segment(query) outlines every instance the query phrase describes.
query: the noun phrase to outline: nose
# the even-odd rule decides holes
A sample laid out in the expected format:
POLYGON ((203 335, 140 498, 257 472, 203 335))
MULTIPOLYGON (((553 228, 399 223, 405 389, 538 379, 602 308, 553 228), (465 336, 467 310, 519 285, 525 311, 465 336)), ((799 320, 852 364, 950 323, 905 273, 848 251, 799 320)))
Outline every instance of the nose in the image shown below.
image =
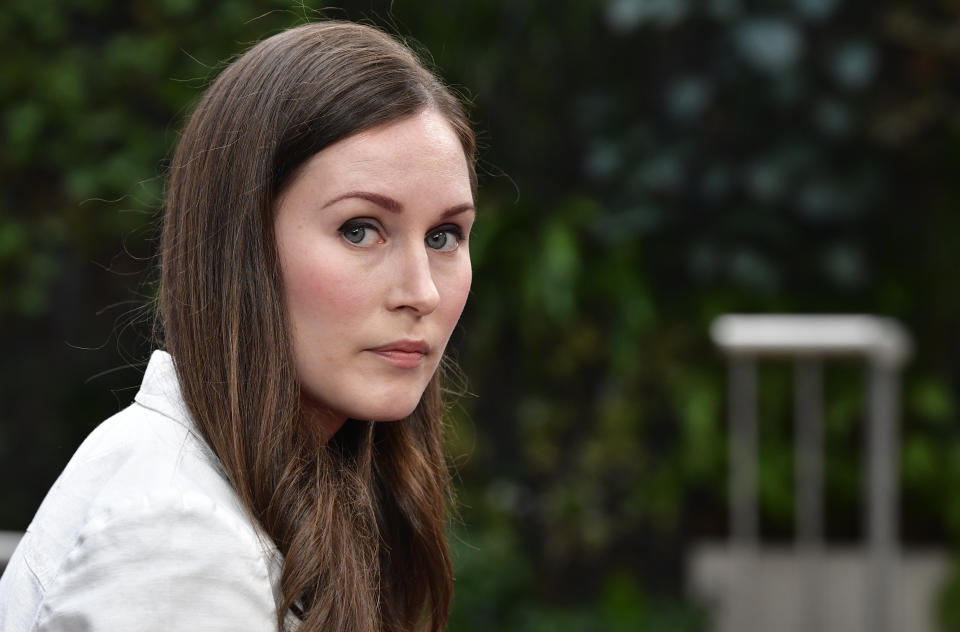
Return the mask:
POLYGON ((429 256, 425 245, 421 243, 404 249, 400 256, 400 261, 395 261, 392 265, 392 281, 388 295, 388 309, 393 310, 407 309, 421 316, 433 312, 439 304, 440 296, 434 279, 429 256))

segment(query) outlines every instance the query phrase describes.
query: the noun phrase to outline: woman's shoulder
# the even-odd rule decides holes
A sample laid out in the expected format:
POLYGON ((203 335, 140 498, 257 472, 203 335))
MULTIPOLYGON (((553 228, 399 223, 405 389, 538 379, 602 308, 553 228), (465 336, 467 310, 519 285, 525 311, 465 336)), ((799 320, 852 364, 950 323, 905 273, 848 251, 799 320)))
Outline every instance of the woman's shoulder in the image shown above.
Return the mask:
POLYGON ((66 546, 74 540, 81 526, 95 515, 119 513, 140 507, 156 512, 207 511, 230 517, 240 533, 253 533, 254 527, 225 474, 219 461, 195 427, 180 396, 171 359, 167 354, 155 352, 147 369, 140 389, 133 403, 97 426, 78 448, 42 503, 28 531, 42 534, 58 546, 66 546))
POLYGON ((36 521, 25 535, 0 584, 0 628, 12 630, 82 629, 99 630, 130 629, 157 629, 263 630, 276 628, 276 600, 275 573, 265 544, 242 517, 211 497, 195 491, 155 489, 143 494, 95 502, 75 529, 70 542, 57 539, 47 519, 36 521))
POLYGON ((188 417, 177 418, 143 405, 139 400, 97 426, 79 447, 50 491, 50 496, 64 495, 89 502, 92 506, 110 504, 117 499, 157 495, 167 497, 173 492, 193 492, 207 496, 242 513, 243 509, 218 460, 188 417))
POLYGON ((130 507, 130 502, 143 502, 157 510, 165 509, 175 511, 184 506, 181 501, 188 498, 206 499, 200 506, 237 517, 241 524, 248 524, 245 511, 216 457, 190 423, 172 418, 135 402, 128 407, 100 424, 79 447, 45 498, 31 526, 48 520, 47 512, 58 514, 56 521, 60 523, 82 520, 90 513, 120 511, 130 507))
POLYGON ((141 623, 121 619, 141 607, 169 618, 171 609, 192 613, 200 602, 214 611, 227 606, 253 622, 274 615, 280 554, 245 511, 216 458, 193 425, 179 396, 169 357, 153 355, 135 402, 99 425, 79 447, 41 505, 0 582, 0 629, 18 629, 22 626, 5 627, 15 620, 38 622, 64 616, 100 617, 84 604, 111 604, 104 616, 121 616, 102 620, 104 629, 138 628, 141 623), (137 608, 117 607, 119 593, 137 608), (250 605, 236 606, 237 599, 250 605))

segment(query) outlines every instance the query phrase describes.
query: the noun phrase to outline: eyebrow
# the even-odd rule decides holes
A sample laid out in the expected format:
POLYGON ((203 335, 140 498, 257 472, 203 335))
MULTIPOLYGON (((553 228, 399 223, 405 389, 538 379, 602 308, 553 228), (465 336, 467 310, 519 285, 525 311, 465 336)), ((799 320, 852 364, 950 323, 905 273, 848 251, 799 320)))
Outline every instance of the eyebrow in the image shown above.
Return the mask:
MULTIPOLYGON (((365 200, 375 204, 390 212, 399 213, 403 212, 403 206, 398 200, 384 195, 371 192, 361 191, 351 191, 338 196, 326 202, 322 208, 325 208, 345 199, 355 198, 365 200)), ((451 207, 443 211, 441 217, 445 219, 463 212, 476 209, 472 203, 463 203, 451 207)))

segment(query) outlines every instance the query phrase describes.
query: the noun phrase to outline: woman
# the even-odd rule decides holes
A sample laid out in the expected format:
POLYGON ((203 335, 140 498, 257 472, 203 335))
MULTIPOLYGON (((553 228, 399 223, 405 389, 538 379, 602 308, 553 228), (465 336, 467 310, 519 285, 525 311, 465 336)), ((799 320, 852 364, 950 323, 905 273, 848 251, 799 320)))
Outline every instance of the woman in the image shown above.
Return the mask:
POLYGON ((444 537, 448 479, 441 445, 441 357, 467 298, 471 277, 467 240, 474 216, 474 138, 459 101, 403 46, 372 27, 326 21, 294 28, 261 42, 224 70, 201 99, 181 138, 172 164, 162 234, 158 320, 166 350, 154 352, 134 404, 98 427, 78 450, 40 508, 0 582, 0 628, 7 630, 108 630, 125 629, 391 631, 444 629, 452 593, 451 563, 444 537))

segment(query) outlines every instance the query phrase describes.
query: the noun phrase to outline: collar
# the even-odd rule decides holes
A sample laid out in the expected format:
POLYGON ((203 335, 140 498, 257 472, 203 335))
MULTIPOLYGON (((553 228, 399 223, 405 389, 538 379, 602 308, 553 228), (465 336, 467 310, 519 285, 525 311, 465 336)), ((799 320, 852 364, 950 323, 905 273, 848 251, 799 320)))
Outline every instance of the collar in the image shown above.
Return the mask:
POLYGON ((188 428, 195 435, 196 429, 192 417, 182 396, 173 359, 169 353, 161 350, 154 350, 151 356, 144 375, 141 386, 135 398, 136 402, 167 417, 188 428))

